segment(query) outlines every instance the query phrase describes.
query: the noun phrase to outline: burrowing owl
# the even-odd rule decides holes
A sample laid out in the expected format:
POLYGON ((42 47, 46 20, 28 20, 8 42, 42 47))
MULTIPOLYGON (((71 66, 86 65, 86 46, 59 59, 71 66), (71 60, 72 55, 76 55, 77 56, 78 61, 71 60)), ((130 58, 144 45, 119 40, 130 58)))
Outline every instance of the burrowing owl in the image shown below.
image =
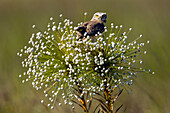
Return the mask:
POLYGON ((92 41, 94 42, 94 38, 95 34, 99 33, 97 32, 102 33, 104 32, 104 23, 106 23, 107 18, 107 14, 102 12, 98 12, 94 14, 92 19, 91 20, 84 23, 75 30, 79 32, 78 33, 79 39, 77 40, 82 40, 83 38, 88 36, 93 37, 92 41))

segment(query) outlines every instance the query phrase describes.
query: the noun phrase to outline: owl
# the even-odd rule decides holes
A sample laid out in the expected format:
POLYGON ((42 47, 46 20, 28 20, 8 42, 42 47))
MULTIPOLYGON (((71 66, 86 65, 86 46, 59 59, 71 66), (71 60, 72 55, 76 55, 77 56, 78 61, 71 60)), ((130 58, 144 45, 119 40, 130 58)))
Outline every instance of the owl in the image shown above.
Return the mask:
POLYGON ((103 28, 105 27, 104 23, 106 23, 107 18, 107 14, 102 12, 98 12, 94 14, 91 20, 84 23, 77 28, 76 31, 78 31, 78 33, 79 39, 77 40, 82 40, 88 36, 90 36, 90 37, 92 40, 93 43, 95 40, 95 35, 98 33, 103 33, 105 29, 103 28))

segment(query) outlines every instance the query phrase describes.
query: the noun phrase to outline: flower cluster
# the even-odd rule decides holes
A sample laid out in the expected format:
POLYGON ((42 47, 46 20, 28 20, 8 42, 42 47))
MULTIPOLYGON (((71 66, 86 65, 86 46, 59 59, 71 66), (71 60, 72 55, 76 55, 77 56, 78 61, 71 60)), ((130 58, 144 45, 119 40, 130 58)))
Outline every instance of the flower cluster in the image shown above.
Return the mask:
MULTIPOLYGON (((24 56, 25 58, 22 62, 22 66, 27 68, 27 71, 18 76, 23 78, 23 83, 30 81, 32 82, 32 86, 37 90, 43 89, 45 96, 49 101, 47 104, 52 110, 56 101, 57 95, 61 95, 65 104, 70 104, 74 107, 72 100, 78 99, 89 91, 89 98, 103 91, 106 86, 110 92, 111 90, 117 87, 127 87, 133 84, 133 77, 136 77, 139 72, 145 72, 155 74, 149 70, 142 69, 141 67, 136 67, 136 63, 142 64, 142 60, 137 58, 138 53, 142 53, 141 48, 146 44, 142 43, 138 43, 137 40, 143 36, 141 34, 137 39, 130 43, 126 42, 129 33, 132 29, 130 28, 128 32, 121 32, 122 25, 118 26, 111 25, 109 32, 106 27, 104 33, 100 33, 95 36, 96 40, 94 43, 88 35, 84 40, 78 41, 78 36, 73 26, 73 22, 68 19, 62 19, 57 25, 51 16, 50 21, 47 26, 47 30, 43 32, 39 31, 31 36, 29 43, 30 46, 26 46, 17 53, 18 56, 24 56), (81 89, 81 94, 79 98, 75 93, 76 88, 81 89)), ((44 99, 40 101, 44 104, 44 99)), ((34 24, 32 28, 36 28, 34 24)), ((61 105, 60 101, 58 104, 61 105)), ((62 18, 62 15, 59 16, 62 18)), ((146 51, 143 52, 146 54, 146 51)), ((146 42, 149 43, 149 41, 146 42)))

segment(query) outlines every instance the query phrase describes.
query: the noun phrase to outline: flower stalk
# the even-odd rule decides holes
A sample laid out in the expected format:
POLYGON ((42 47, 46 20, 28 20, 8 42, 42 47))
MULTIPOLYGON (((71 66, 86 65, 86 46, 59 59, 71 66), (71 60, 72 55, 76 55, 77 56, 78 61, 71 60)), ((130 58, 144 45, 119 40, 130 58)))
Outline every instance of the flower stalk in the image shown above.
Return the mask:
POLYGON ((77 103, 76 101, 72 100, 75 104, 78 104, 84 110, 84 113, 89 113, 88 108, 87 108, 87 100, 86 100, 88 95, 88 91, 86 95, 87 95, 85 99, 85 94, 83 94, 83 91, 81 87, 81 83, 77 83, 76 85, 77 85, 77 88, 74 88, 75 91, 75 93, 74 93, 77 97, 78 102, 80 102, 81 104, 77 103), (76 93, 76 92, 78 92, 76 93), (77 95, 76 94, 77 94, 77 95))

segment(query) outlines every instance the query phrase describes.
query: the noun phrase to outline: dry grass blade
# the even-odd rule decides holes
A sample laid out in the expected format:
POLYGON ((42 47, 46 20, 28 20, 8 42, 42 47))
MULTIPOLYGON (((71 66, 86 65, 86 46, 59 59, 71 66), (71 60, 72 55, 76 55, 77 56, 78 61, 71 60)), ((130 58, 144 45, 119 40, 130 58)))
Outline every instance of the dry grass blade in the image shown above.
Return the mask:
POLYGON ((124 113, 126 113, 124 112, 128 109, 127 108, 126 106, 123 112, 124 113))
POLYGON ((107 113, 109 112, 108 109, 107 109, 102 105, 101 104, 102 112, 107 113))
POLYGON ((120 90, 120 92, 115 96, 113 100, 113 105, 114 103, 123 91, 123 90, 124 89, 120 90))
POLYGON ((101 110, 99 108, 98 113, 100 113, 101 110))
POLYGON ((109 109, 106 105, 104 101, 100 99, 94 98, 92 98, 100 102, 102 104, 100 105, 104 105, 107 109, 109 109))
POLYGON ((88 110, 89 111, 91 107, 92 103, 92 98, 90 98, 90 100, 88 110))
POLYGON ((118 112, 123 105, 123 103, 120 107, 119 106, 115 112, 116 113, 118 112))
POLYGON ((104 99, 105 99, 102 95, 96 92, 94 92, 95 94, 103 98, 104 99))
MULTIPOLYGON (((108 111, 105 107, 100 104, 95 108, 95 109, 93 113, 95 113, 97 109, 97 108, 101 106, 102 110, 103 113, 108 113, 108 111)), ((99 113, 101 109, 99 109, 98 113, 99 113)))
POLYGON ((78 105, 82 108, 83 108, 83 106, 77 102, 73 100, 72 101, 72 102, 78 105))
POLYGON ((95 112, 100 105, 101 104, 97 105, 93 113, 95 113, 95 112))

